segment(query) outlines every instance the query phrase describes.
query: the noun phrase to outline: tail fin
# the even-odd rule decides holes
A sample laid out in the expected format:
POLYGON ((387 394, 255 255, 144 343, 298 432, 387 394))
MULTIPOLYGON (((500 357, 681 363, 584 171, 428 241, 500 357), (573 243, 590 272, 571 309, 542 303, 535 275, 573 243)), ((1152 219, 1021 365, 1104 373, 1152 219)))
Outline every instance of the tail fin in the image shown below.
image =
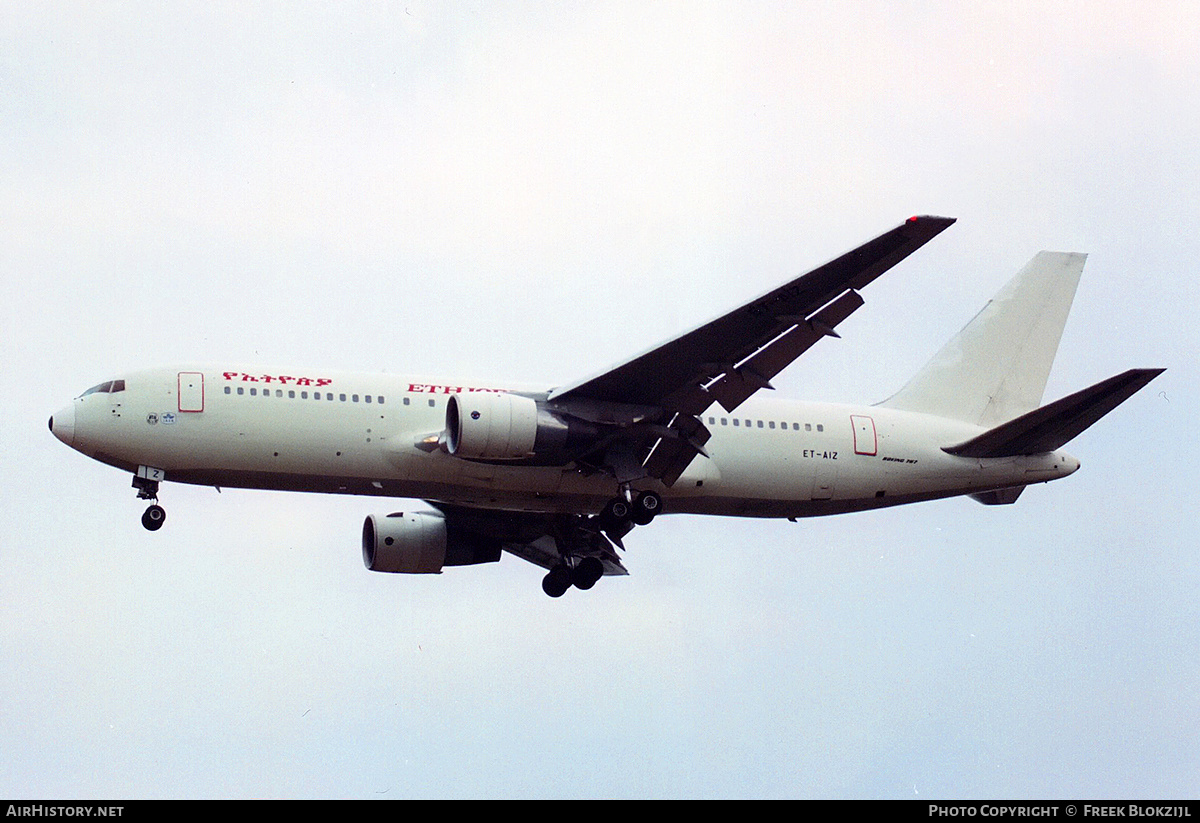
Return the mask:
POLYGON ((948 453, 960 456, 985 458, 1035 454, 1052 451, 1061 447, 1162 373, 1163 369, 1132 369, 997 426, 966 442, 943 449, 948 453))
POLYGON ((920 412, 991 427, 1038 408, 1086 258, 1085 254, 1040 251, 995 297, 896 394, 878 405, 920 412))

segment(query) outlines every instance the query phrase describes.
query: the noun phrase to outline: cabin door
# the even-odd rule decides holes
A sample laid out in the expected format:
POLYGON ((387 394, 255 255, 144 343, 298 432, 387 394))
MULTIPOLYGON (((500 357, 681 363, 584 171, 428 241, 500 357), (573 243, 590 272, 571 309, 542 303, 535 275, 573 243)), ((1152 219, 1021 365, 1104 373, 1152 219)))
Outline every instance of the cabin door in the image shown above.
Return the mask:
POLYGON ((179 372, 178 377, 178 412, 202 412, 204 408, 204 383, 203 374, 199 372, 179 372))
POLYGON ((874 423, 872 417, 857 415, 851 415, 851 419, 853 431, 855 453, 861 455, 875 456, 877 452, 877 437, 874 423))

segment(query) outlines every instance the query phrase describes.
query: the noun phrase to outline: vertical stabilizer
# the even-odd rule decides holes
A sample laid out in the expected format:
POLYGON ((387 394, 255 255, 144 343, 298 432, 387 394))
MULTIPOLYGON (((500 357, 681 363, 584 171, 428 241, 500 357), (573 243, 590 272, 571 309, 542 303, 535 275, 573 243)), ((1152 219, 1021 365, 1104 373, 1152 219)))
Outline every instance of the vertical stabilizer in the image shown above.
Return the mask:
POLYGON ((1040 251, 997 295, 896 394, 879 405, 887 407, 927 413, 989 427, 1009 420, 1039 407, 1048 377, 1086 258, 1085 254, 1040 251))

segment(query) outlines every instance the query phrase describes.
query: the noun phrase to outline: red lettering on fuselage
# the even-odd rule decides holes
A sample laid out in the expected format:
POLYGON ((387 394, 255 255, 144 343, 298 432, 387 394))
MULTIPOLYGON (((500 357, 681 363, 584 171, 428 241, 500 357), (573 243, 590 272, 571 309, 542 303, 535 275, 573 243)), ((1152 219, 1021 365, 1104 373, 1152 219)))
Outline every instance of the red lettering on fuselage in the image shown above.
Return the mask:
MULTIPOLYGON (((329 378, 312 378, 314 377, 268 374, 254 374, 231 371, 226 371, 221 373, 225 380, 253 383, 275 383, 305 387, 323 387, 331 384, 333 380, 329 378)), ((450 394, 483 392, 504 393, 504 389, 468 386, 410 383, 407 390, 411 393, 450 394)))
POLYGON ((227 371, 222 373, 225 380, 247 382, 260 382, 267 383, 278 382, 285 385, 308 386, 326 386, 332 383, 332 379, 325 378, 296 377, 285 375, 255 375, 244 373, 227 371))
POLYGON ((490 388, 424 384, 410 383, 408 390, 411 393, 458 394, 456 393, 487 392, 502 393, 506 390, 490 388))
MULTIPOLYGON (((321 387, 329 385, 333 382, 330 378, 299 377, 290 375, 254 374, 230 371, 226 371, 221 374, 225 380, 253 383, 275 383, 305 387, 321 387)), ((501 389, 482 387, 430 384, 410 383, 407 390, 411 393, 448 394, 483 392, 502 393, 506 390, 501 389)))

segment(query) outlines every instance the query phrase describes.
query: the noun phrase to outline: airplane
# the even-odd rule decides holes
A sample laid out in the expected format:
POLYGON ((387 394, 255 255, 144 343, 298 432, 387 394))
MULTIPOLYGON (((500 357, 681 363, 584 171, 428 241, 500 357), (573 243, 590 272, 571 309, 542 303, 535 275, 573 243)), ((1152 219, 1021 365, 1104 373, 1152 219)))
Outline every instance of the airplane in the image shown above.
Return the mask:
POLYGON ((1041 398, 1085 261, 1083 253, 1040 252, 897 393, 872 406, 766 398, 772 379, 819 340, 840 337, 835 328, 865 303, 860 291, 955 222, 953 218, 916 215, 865 244, 718 317, 601 373, 564 385, 495 385, 482 381, 224 365, 187 365, 128 373, 88 389, 48 421, 53 436, 85 455, 130 473, 139 498, 151 501, 141 520, 147 530, 159 530, 166 518, 157 496, 162 482, 425 500, 428 509, 368 515, 362 529, 363 561, 369 570, 394 573, 441 573, 445 567, 497 562, 505 551, 546 569, 542 589, 552 597, 591 588, 604 576, 628 574, 619 554, 629 533, 664 512, 787 519, 852 512, 962 495, 990 505, 1013 504, 1027 486, 1068 476, 1081 464, 1060 448, 1164 371, 1134 368, 1044 406, 1041 398))

